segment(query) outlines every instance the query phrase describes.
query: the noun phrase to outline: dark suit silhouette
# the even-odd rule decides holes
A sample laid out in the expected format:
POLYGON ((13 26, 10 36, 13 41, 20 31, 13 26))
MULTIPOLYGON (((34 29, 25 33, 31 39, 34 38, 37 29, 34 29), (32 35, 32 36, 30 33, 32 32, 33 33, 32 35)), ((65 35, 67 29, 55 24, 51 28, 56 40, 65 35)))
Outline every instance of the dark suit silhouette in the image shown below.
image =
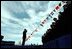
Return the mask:
POLYGON ((25 29, 24 28, 23 34, 23 38, 22 45, 26 44, 25 43, 26 35, 27 30, 25 29))

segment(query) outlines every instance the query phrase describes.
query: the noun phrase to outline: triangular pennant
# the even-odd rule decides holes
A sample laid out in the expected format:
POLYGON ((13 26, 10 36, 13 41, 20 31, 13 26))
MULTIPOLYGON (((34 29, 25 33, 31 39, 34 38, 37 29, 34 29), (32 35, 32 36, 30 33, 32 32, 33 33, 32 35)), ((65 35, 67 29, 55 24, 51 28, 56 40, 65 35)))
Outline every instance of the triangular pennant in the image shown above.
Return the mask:
POLYGON ((44 26, 42 24, 39 25, 44 26))
POLYGON ((59 6, 61 6, 61 3, 59 3, 59 6))
POLYGON ((49 17, 51 17, 52 19, 52 17, 49 13, 49 17))
POLYGON ((48 20, 48 16, 46 19, 48 20))
POLYGON ((55 13, 52 12, 49 14, 53 15, 55 13))
POLYGON ((56 12, 55 8, 53 11, 56 12))
POLYGON ((55 6, 57 7, 54 9, 58 10, 59 8, 59 6, 55 6))

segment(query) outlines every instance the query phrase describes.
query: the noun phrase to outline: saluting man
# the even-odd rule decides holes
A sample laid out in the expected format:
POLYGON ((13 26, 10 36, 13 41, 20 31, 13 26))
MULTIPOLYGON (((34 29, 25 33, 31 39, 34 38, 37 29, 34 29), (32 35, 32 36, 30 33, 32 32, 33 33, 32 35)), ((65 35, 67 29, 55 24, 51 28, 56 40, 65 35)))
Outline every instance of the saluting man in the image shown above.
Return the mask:
POLYGON ((24 28, 23 34, 23 38, 22 45, 26 44, 25 43, 26 35, 27 30, 25 29, 24 28))

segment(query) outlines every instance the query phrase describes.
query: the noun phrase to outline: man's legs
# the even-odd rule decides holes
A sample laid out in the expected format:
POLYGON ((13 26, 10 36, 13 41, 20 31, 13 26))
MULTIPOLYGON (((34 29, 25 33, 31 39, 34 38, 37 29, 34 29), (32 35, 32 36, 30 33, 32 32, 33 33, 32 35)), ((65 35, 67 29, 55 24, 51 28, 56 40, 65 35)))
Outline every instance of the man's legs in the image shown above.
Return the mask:
POLYGON ((22 41, 22 47, 25 43, 25 40, 22 41))

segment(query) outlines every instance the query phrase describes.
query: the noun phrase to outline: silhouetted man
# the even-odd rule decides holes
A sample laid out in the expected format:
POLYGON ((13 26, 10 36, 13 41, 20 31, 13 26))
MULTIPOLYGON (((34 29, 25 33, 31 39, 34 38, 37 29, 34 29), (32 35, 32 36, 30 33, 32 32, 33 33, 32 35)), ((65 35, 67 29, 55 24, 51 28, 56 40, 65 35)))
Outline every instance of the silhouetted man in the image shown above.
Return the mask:
POLYGON ((26 35, 27 30, 25 29, 24 28, 23 34, 23 38, 22 45, 26 44, 25 43, 26 35))

